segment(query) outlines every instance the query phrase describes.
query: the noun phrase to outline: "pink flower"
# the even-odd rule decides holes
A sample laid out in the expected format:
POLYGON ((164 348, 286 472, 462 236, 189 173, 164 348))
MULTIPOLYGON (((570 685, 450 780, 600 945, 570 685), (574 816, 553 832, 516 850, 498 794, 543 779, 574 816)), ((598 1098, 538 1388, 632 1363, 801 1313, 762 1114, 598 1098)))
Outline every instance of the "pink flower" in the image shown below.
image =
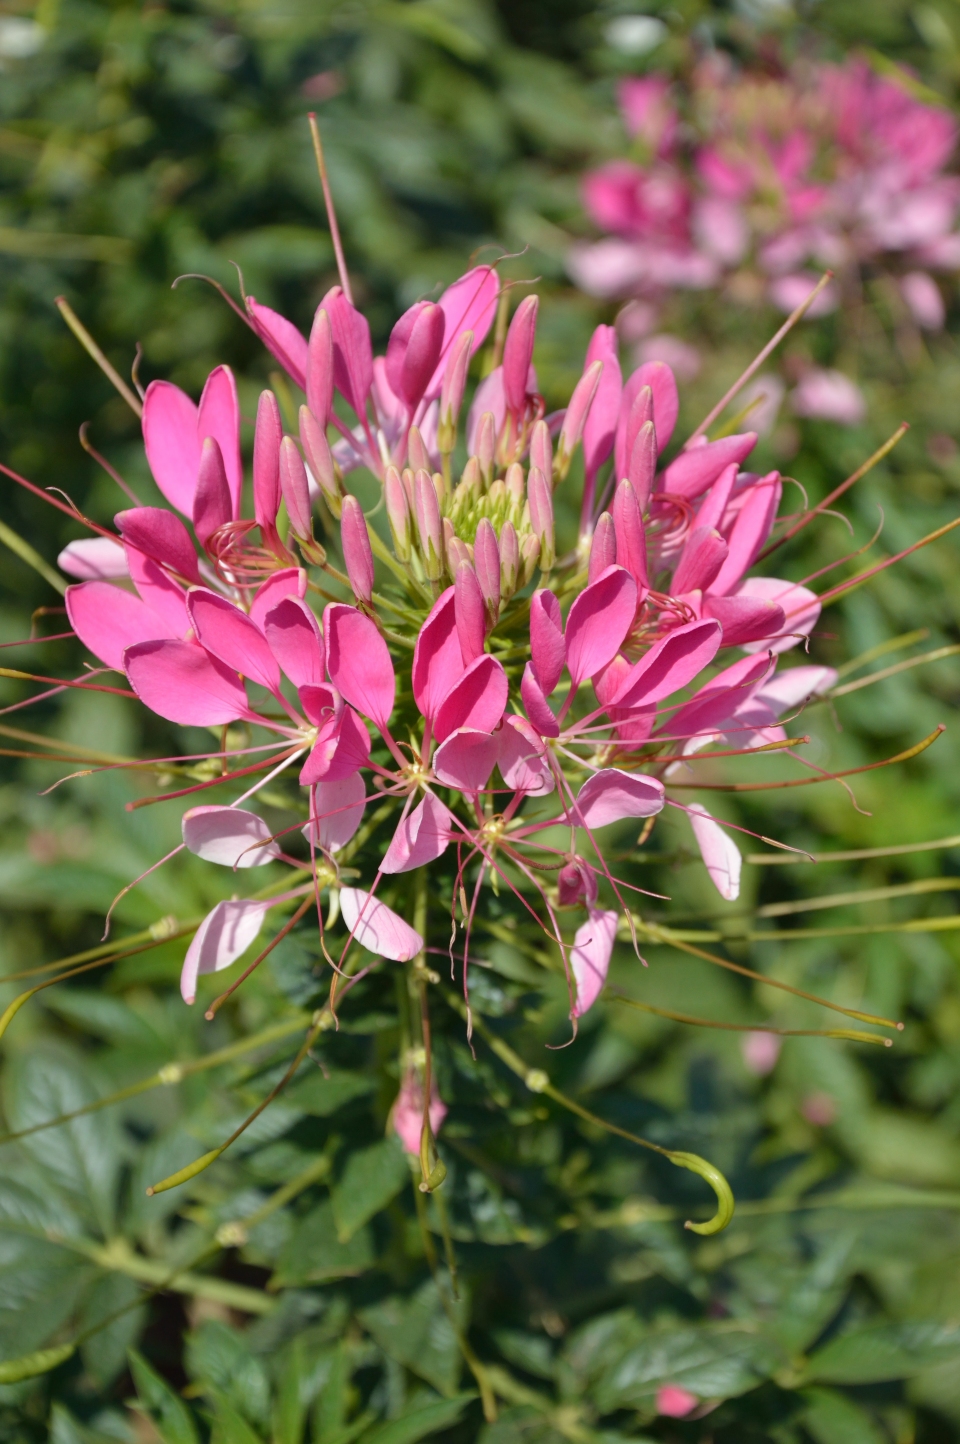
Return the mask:
POLYGON ((678 1385, 672 1384, 665 1384, 658 1389, 656 1397, 656 1410, 659 1415, 672 1418, 683 1418, 690 1414, 699 1402, 697 1396, 678 1385))
POLYGON ((921 271, 914 271, 903 276, 900 283, 902 295, 915 321, 922 329, 933 331, 942 329, 945 318, 945 309, 943 299, 939 288, 928 273, 921 271))
POLYGON ((828 420, 847 426, 857 425, 864 420, 866 413, 866 402, 861 391, 852 380, 839 371, 815 368, 808 371, 790 395, 791 407, 798 416, 828 420))
MULTIPOLYGON (((393 1129, 399 1138, 406 1152, 413 1156, 419 1156, 423 1123, 423 1084, 414 1069, 409 1069, 404 1076, 400 1090, 394 1103, 391 1117, 393 1129)), ((429 1109, 430 1132, 436 1137, 449 1110, 440 1098, 435 1078, 431 1082, 431 1095, 429 1109)))
POLYGON ((782 1040, 777 1034, 760 1031, 752 1031, 744 1034, 741 1043, 741 1051, 744 1063, 749 1072, 762 1077, 772 1072, 778 1060, 782 1046, 782 1040))

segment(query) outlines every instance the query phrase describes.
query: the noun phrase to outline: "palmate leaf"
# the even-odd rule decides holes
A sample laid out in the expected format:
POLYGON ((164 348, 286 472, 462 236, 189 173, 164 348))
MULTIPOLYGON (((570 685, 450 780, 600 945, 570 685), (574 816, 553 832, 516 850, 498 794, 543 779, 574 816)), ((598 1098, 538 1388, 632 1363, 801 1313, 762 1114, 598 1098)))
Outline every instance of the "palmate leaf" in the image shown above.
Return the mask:
POLYGON ((190 1375, 204 1390, 229 1405, 231 1410, 237 1410, 252 1424, 258 1427, 265 1426, 270 1414, 270 1388, 266 1372, 260 1359, 251 1353, 243 1337, 237 1330, 218 1320, 207 1320, 187 1338, 186 1362, 190 1375))
POLYGON ((760 1324, 723 1323, 651 1331, 643 1340, 606 1368, 591 1392, 601 1413, 648 1404, 662 1384, 676 1384, 703 1398, 734 1397, 753 1388, 788 1361, 786 1355, 760 1324))
MULTIPOLYGON (((443 1306, 435 1283, 430 1279, 408 1300, 395 1296, 359 1312, 360 1319, 383 1350, 446 1395, 452 1396, 459 1381, 462 1361, 454 1328, 443 1306)), ((461 1329, 466 1325, 470 1306, 464 1297, 458 1303, 450 1305, 461 1329)))
POLYGON ((875 1324, 838 1336, 813 1354, 807 1362, 805 1377, 811 1381, 850 1384, 865 1384, 910 1377, 927 1368, 946 1362, 960 1359, 960 1325, 926 1320, 913 1322, 875 1324))
POLYGON ((332 1204, 327 1199, 300 1220, 283 1250, 277 1272, 271 1280, 273 1289, 359 1275, 372 1266, 374 1257, 372 1237, 369 1228, 362 1226, 354 1231, 347 1242, 342 1243, 338 1237, 332 1204))
POLYGON ((361 1227, 391 1201, 409 1181, 410 1169, 401 1145, 394 1135, 369 1147, 350 1154, 339 1181, 332 1190, 333 1215, 339 1240, 347 1243, 361 1227))

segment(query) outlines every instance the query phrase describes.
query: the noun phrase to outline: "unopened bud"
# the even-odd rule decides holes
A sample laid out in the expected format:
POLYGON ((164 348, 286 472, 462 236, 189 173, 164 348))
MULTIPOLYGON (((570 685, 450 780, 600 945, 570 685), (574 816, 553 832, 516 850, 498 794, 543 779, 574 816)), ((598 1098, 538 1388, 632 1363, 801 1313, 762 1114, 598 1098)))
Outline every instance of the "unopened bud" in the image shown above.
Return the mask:
POLYGON ((419 429, 411 425, 408 436, 408 455, 409 465, 415 473, 420 470, 432 471, 432 463, 422 439, 419 429))
POLYGON ((337 519, 340 515, 341 492, 338 485, 332 453, 326 438, 325 429, 316 419, 309 407, 301 406, 299 416, 300 437, 307 466, 319 486, 332 514, 337 519))
POLYGON ((485 486, 489 486, 492 480, 493 474, 497 435, 495 418, 492 412, 485 412, 481 416, 477 432, 476 446, 481 475, 485 486))
POLYGON ((400 562, 408 562, 411 552, 411 535, 410 512, 404 486, 399 473, 395 467, 390 466, 386 469, 384 481, 384 491, 385 505, 396 557, 400 562))
POLYGON ((553 463, 552 443, 547 422, 541 419, 534 425, 531 435, 529 450, 529 457, 530 465, 538 467, 548 479, 552 479, 553 463))
POLYGON ((506 489, 512 504, 518 504, 522 506, 526 490, 523 470, 519 463, 511 463, 507 468, 504 480, 506 489))
POLYGON ((438 446, 441 454, 448 455, 455 449, 457 431, 457 423, 464 395, 474 336, 474 332, 470 330, 460 333, 449 352, 440 398, 438 433, 438 446))
POLYGON ((414 491, 414 471, 409 467, 404 467, 401 473, 401 478, 411 515, 413 515, 415 510, 414 491))
POLYGON ((537 536, 531 533, 523 538, 520 546, 521 586, 526 585, 531 579, 536 569, 540 554, 540 542, 537 536))
POLYGON ((511 521, 506 521, 502 527, 499 540, 499 547, 501 567, 500 578, 502 598, 510 598, 516 590, 520 563, 520 553, 516 529, 511 521))
POLYGON ((438 580, 442 574, 444 552, 443 548, 441 519, 438 498, 432 478, 426 469, 418 469, 415 475, 414 484, 415 515, 417 522, 421 552, 427 577, 432 581, 438 580))
POLYGON ((327 311, 321 307, 316 312, 309 340, 306 382, 307 404, 321 427, 325 428, 329 421, 332 404, 334 381, 334 362, 332 330, 327 311))
POLYGON ((639 428, 630 453, 627 477, 633 486, 641 512, 646 508, 653 488, 657 462, 657 445, 654 421, 648 420, 639 428))
POLYGON ((467 666, 483 653, 486 624, 486 611, 483 597, 475 569, 470 563, 464 561, 458 565, 455 576, 455 617, 463 663, 467 666))
POLYGON ((560 479, 566 475, 572 455, 582 436, 584 425, 599 384, 603 369, 603 361, 597 360, 592 363, 583 374, 575 387, 568 406, 561 431, 558 446, 557 468, 560 479))
POLYGON ((555 560, 554 533, 554 519, 552 497, 552 487, 538 467, 531 467, 528 478, 527 488, 531 527, 540 542, 540 566, 542 571, 549 571, 555 560))
POLYGON ((444 539, 447 568, 452 579, 456 577, 459 566, 465 562, 472 564, 473 557, 470 545, 454 535, 453 523, 446 517, 444 523, 444 539))
MULTIPOLYGON (((628 467, 634 444, 640 429, 648 422, 653 422, 654 416, 653 393, 651 387, 645 386, 639 389, 634 399, 627 417, 624 437, 623 468, 628 467)), ((622 479, 622 475, 616 479, 622 479)), ((627 474, 625 469, 623 474, 627 474)))
POLYGON ((499 616, 501 592, 501 558, 495 530, 489 518, 482 518, 477 527, 474 544, 474 562, 476 574, 485 605, 488 631, 492 629, 499 616))
POLYGON ((417 407, 437 367, 441 355, 445 325, 445 316, 440 306, 432 302, 422 301, 414 304, 397 322, 390 336, 385 361, 387 378, 393 392, 404 401, 411 412, 417 407))
POLYGON ((603 512, 598 519, 592 540, 588 568, 588 580, 591 584, 610 566, 615 565, 617 561, 617 545, 615 528, 613 518, 609 512, 603 512))
POLYGON ((479 459, 475 456, 471 456, 464 467, 457 490, 471 488, 479 496, 482 486, 482 480, 479 459))
POLYGON ((312 540, 312 520, 308 480, 305 467, 299 451, 292 437, 284 436, 280 444, 279 455, 279 471, 280 485, 293 535, 300 540, 312 540))
POLYGON ((372 599, 374 579, 374 565, 366 519, 359 500, 349 493, 343 498, 341 516, 341 542, 345 566, 353 590, 358 600, 369 604, 372 599))
POLYGON ((432 476, 439 501, 442 507, 447 495, 447 486, 446 481, 442 473, 438 471, 433 471, 432 476))
POLYGON ((253 489, 255 518, 265 539, 274 533, 280 502, 279 458, 283 428, 277 399, 272 391, 264 390, 259 398, 253 448, 253 489))
POLYGON ((517 309, 510 324, 503 351, 503 392, 507 411, 518 418, 525 409, 528 377, 533 352, 539 299, 536 295, 525 298, 517 309))

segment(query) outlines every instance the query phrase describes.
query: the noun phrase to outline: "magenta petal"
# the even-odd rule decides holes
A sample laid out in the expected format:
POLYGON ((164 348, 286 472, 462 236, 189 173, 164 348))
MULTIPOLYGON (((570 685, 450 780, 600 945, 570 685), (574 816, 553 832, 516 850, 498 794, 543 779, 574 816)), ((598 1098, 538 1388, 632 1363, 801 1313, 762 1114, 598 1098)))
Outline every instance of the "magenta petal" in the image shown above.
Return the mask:
POLYGON ((234 671, 275 693, 280 690, 280 670, 264 635, 243 611, 225 598, 203 588, 195 588, 188 593, 187 608, 200 645, 234 671))
POLYGON ((596 1000, 605 984, 617 931, 618 912, 610 910, 590 909, 589 920, 577 930, 570 956, 570 966, 576 985, 576 999, 572 1015, 578 1017, 586 1013, 596 1000))
POLYGON ((486 732, 462 727, 453 732, 436 751, 433 761, 433 770, 438 782, 469 795, 475 794, 486 786, 498 758, 499 750, 498 738, 486 732))
POLYGON ((508 714, 499 733, 499 752, 498 761, 501 774, 506 785, 516 791, 545 796, 555 789, 555 779, 549 763, 547 750, 533 726, 520 716, 508 714))
MULTIPOLYGON (((423 1124, 423 1086, 415 1072, 411 1069, 406 1075, 392 1109, 392 1127, 406 1152, 415 1157, 419 1155, 423 1124)), ((431 1097, 428 1112, 431 1133, 436 1137, 448 1111, 439 1095, 434 1077, 432 1081, 431 1097)))
POLYGON ((254 597, 249 614, 252 621, 262 629, 268 612, 286 597, 305 598, 308 577, 302 568, 287 568, 272 574, 259 588, 254 597))
POLYGON ((772 472, 752 484, 748 490, 738 513, 729 537, 729 553, 719 573, 708 583, 700 584, 703 590, 709 588, 720 595, 732 592, 755 560, 770 534, 779 507, 782 491, 779 472, 772 472))
POLYGON ((622 376, 619 363, 616 329, 612 326, 601 325, 596 328, 587 349, 584 366, 585 372, 596 359, 604 364, 598 387, 584 425, 583 436, 584 463, 588 477, 595 477, 597 471, 610 455, 613 447, 622 391, 622 376))
POLYGON ((420 300, 407 310, 396 323, 389 338, 385 361, 386 377, 393 393, 404 401, 411 412, 419 403, 438 365, 443 345, 445 322, 444 312, 437 304, 420 300))
POLYGON ((165 381, 153 381, 148 385, 144 399, 142 425, 145 449, 151 471, 160 490, 169 502, 185 515, 192 517, 194 498, 200 461, 201 443, 197 428, 198 408, 181 389, 165 381))
POLYGON ((739 894, 742 857, 736 845, 726 832, 700 804, 694 803, 689 807, 688 812, 696 841, 711 879, 722 897, 729 901, 737 900, 739 894))
POLYGON ((465 331, 473 331, 471 354, 475 354, 485 339, 495 316, 500 290, 499 275, 493 267, 479 265, 463 275, 440 296, 438 304, 445 316, 444 345, 436 368, 426 387, 425 399, 430 400, 439 395, 449 353, 458 336, 465 331))
POLYGON ((177 640, 150 640, 128 647, 124 655, 124 666, 133 689, 148 708, 158 715, 181 725, 217 726, 232 722, 248 714, 249 710, 245 691, 238 675, 196 643, 177 640))
POLYGON ((194 854, 206 860, 233 868, 249 868, 266 864, 280 855, 280 848, 271 837, 271 830, 263 819, 256 814, 239 808, 212 805, 191 808, 182 817, 182 832, 184 844, 194 854))
POLYGON ((253 464, 253 493, 255 518, 261 530, 261 536, 268 536, 275 526, 280 504, 280 448, 283 435, 283 429, 278 402, 272 390, 264 390, 259 398, 254 439, 253 464))
POLYGON ((214 438, 208 436, 203 442, 192 516, 195 534, 202 547, 206 550, 213 534, 233 519, 232 499, 219 446, 214 438))
POLYGON ((197 556, 194 545, 184 524, 171 512, 163 508, 139 507, 117 513, 114 520, 125 542, 191 582, 198 583, 200 579, 197 556))
POLYGON ((476 571, 469 561, 464 561, 457 567, 455 581, 455 613, 457 632, 463 663, 468 665, 483 654, 486 626, 486 608, 476 571))
POLYGON ((360 419, 366 415, 365 405, 373 382, 373 361, 369 326, 366 318, 347 301, 340 287, 335 285, 321 300, 320 306, 329 316, 333 340, 334 364, 334 384, 360 419))
POLYGON ((134 644, 170 635, 161 618, 138 597, 108 582, 91 581, 66 588, 65 601, 70 625, 87 649, 108 667, 124 671, 124 651, 134 644))
POLYGON ((190 630, 191 624, 186 608, 187 590, 171 578, 158 563, 132 547, 127 547, 126 552, 130 575, 141 598, 163 623, 160 629, 154 631, 153 636, 185 637, 190 630))
POLYGON ((334 853, 353 838, 361 823, 366 803, 365 782, 356 771, 348 777, 335 781, 320 781, 312 790, 311 819, 302 830, 305 837, 315 846, 334 853))
POLYGON ((835 685, 838 675, 834 669, 821 666, 799 666, 778 674, 763 684, 757 695, 757 700, 767 704, 778 716, 801 705, 814 696, 822 696, 835 685))
POLYGON ((765 577, 746 578, 736 595, 740 597, 761 598, 775 603, 783 609, 785 618, 781 634, 774 639, 764 639, 762 643, 743 643, 744 647, 752 651, 762 648, 778 654, 795 646, 802 638, 810 633, 820 614, 821 605, 816 594, 808 588, 781 579, 765 577))
POLYGON ((235 379, 229 366, 219 366, 210 373, 205 384, 198 408, 197 433, 200 444, 208 436, 213 437, 219 444, 231 497, 233 517, 239 517, 243 480, 243 475, 240 451, 240 413, 235 379))
POLYGON ((229 900, 218 903, 202 922, 189 946, 181 973, 181 992, 185 1002, 192 1004, 195 999, 198 975, 219 971, 228 967, 242 955, 259 934, 270 903, 250 900, 229 900))
POLYGON ((559 724, 542 691, 532 663, 527 663, 521 681, 521 696, 530 722, 542 737, 559 737, 559 724))
POLYGON ((344 706, 339 696, 326 686, 303 686, 298 693, 307 716, 318 728, 315 742, 301 770, 299 782, 305 786, 317 783, 339 781, 351 776, 368 764, 371 742, 367 728, 349 706, 344 706))
MULTIPOLYGON (((689 535, 674 573, 670 587, 671 595, 678 596, 695 590, 706 591, 724 566, 728 556, 728 545, 716 529, 696 527, 689 535)), ((718 586, 717 591, 722 592, 723 588, 718 586)))
POLYGON ((703 599, 702 609, 704 614, 719 621, 723 629, 723 646, 743 645, 777 637, 784 629, 785 615, 782 607, 771 600, 746 596, 716 596, 708 593, 703 599))
POLYGON ((621 646, 633 622, 636 609, 637 589, 634 579, 624 568, 616 567, 609 570, 577 596, 570 609, 566 630, 567 665, 575 688, 586 677, 598 672, 610 662, 621 646))
POLYGON ((713 729, 730 718, 739 706, 750 699, 753 693, 774 670, 776 662, 767 649, 758 655, 745 657, 717 674, 665 723, 662 731, 668 735, 687 738, 713 729))
POLYGON ((327 652, 327 672, 333 684, 345 699, 364 715, 370 718, 381 731, 386 728, 394 706, 396 683, 393 665, 386 644, 373 622, 354 608, 341 604, 331 604, 324 612, 324 630, 327 652))
POLYGON ((623 388, 615 442, 615 469, 617 480, 627 475, 631 451, 638 427, 629 436, 627 423, 638 393, 643 387, 649 387, 652 393, 654 421, 658 452, 662 452, 670 441, 675 425, 679 408, 678 392, 673 372, 665 362, 649 362, 640 366, 628 379, 623 388))
POLYGON ((316 616, 306 603, 294 596, 282 600, 265 615, 262 626, 270 650, 286 676, 297 686, 320 684, 324 682, 323 639, 316 616))
POLYGON ((365 949, 391 960, 404 962, 412 960, 423 948, 423 938, 389 907, 362 889, 350 887, 340 890, 340 909, 345 924, 355 940, 365 949))
POLYGON ((278 312, 257 302, 253 296, 248 296, 246 300, 247 309, 253 328, 270 351, 301 390, 305 390, 308 355, 308 342, 295 326, 278 312))
POLYGON ((615 532, 617 561, 620 566, 627 569, 634 578, 639 592, 645 595, 649 585, 648 577, 646 540, 639 499, 629 478, 624 478, 619 483, 614 494, 612 512, 615 532))
POLYGON ((548 697, 558 684, 566 658, 566 648, 559 602, 555 594, 546 588, 534 592, 530 603, 530 636, 532 660, 538 683, 544 695, 548 697))
POLYGON ((683 452, 667 467, 661 478, 660 485, 661 490, 690 499, 697 497, 709 487, 731 463, 741 464, 755 447, 757 439, 756 433, 750 432, 723 438, 683 452))
POLYGON ((630 817, 650 817, 660 812, 664 804, 664 788, 660 781, 642 774, 630 773, 617 769, 604 769, 594 774, 585 782, 576 799, 575 814, 580 825, 593 829, 630 817))
POLYGON ((57 559, 58 566, 69 575, 82 580, 105 580, 129 576, 129 569, 124 548, 120 542, 103 535, 70 542, 60 553, 57 559))
POLYGON ((723 470, 718 478, 712 485, 703 500, 694 520, 694 528, 701 527, 719 529, 724 518, 727 508, 738 474, 737 463, 732 463, 723 470))
POLYGON ((501 662, 486 653, 468 666, 446 696, 437 711, 435 722, 435 737, 441 742, 456 729, 468 728, 491 733, 502 718, 508 695, 508 683, 501 662))
POLYGON ((408 871, 436 860, 444 853, 450 841, 452 821, 449 811, 433 794, 427 793, 409 815, 399 823, 380 866, 380 871, 386 874, 394 874, 408 871))
POLYGON ((722 629, 713 621, 707 620, 687 624, 674 630, 658 642, 627 673, 609 700, 610 704, 622 708, 647 706, 670 695, 688 684, 712 661, 722 642, 722 629))
POLYGON ((464 665, 456 623, 455 590, 451 587, 445 590, 434 604, 420 631, 415 647, 412 670, 412 685, 414 698, 420 711, 427 719, 432 721, 441 702, 455 682, 462 675, 464 665))

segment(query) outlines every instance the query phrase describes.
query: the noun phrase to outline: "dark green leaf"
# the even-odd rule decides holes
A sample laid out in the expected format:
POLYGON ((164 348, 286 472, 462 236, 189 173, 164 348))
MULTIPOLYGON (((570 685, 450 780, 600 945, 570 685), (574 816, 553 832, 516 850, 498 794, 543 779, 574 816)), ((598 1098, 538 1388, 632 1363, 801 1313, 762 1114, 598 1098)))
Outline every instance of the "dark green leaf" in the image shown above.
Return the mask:
POLYGON ((327 1076, 317 1069, 298 1082, 287 1094, 288 1102, 294 1107, 314 1116, 327 1117, 347 1103, 374 1090, 376 1082, 368 1075, 328 1069, 327 1076))
POLYGON ((866 1411, 852 1400, 835 1390, 818 1388, 805 1391, 807 1407, 803 1415, 803 1425, 818 1444, 885 1444, 886 1433, 877 1426, 866 1411))
POLYGON ((753 1388, 786 1362, 786 1357, 764 1329, 732 1323, 653 1331, 604 1371, 592 1392, 602 1413, 625 1407, 636 1407, 650 1400, 662 1384, 674 1383, 703 1398, 732 1397, 753 1388))
POLYGON ((237 1330, 218 1320, 206 1320, 187 1339, 186 1362, 190 1376, 208 1392, 214 1393, 233 1409, 240 1410, 247 1419, 258 1425, 265 1424, 269 1416, 270 1389, 263 1365, 249 1350, 243 1337, 237 1330))
POLYGON ((469 1402, 478 1396, 473 1393, 464 1393, 449 1399, 441 1400, 416 1407, 385 1423, 378 1426, 361 1436, 362 1444, 415 1444, 419 1440, 452 1425, 461 1415, 469 1402))
POLYGON ((402 1146, 394 1135, 369 1147, 350 1154, 340 1179, 332 1191, 333 1214, 339 1239, 345 1244, 370 1219, 389 1203, 410 1180, 410 1167, 402 1146))
POLYGON ((150 1417, 165 1444, 198 1444, 198 1432, 192 1415, 188 1407, 135 1349, 129 1349, 128 1354, 131 1373, 140 1404, 150 1417))
POLYGON ((271 1287, 283 1287, 360 1274, 373 1265, 373 1244, 369 1229, 362 1227, 351 1236, 348 1242, 341 1244, 336 1231, 332 1204, 328 1199, 302 1218, 284 1248, 279 1267, 271 1282, 271 1287))
POLYGON ((960 1326, 929 1321, 877 1324, 835 1338, 814 1353, 807 1363, 806 1377, 812 1380, 852 1384, 869 1383, 909 1377, 929 1367, 960 1357, 960 1326))
MULTIPOLYGON (((432 1384, 443 1394, 452 1395, 457 1387, 462 1369, 462 1361, 454 1328, 442 1303, 436 1283, 431 1278, 407 1301, 395 1296, 359 1312, 362 1322, 386 1353, 432 1384)), ((468 1307, 465 1297, 455 1304, 448 1298, 448 1303, 461 1329, 466 1326, 468 1307)))

